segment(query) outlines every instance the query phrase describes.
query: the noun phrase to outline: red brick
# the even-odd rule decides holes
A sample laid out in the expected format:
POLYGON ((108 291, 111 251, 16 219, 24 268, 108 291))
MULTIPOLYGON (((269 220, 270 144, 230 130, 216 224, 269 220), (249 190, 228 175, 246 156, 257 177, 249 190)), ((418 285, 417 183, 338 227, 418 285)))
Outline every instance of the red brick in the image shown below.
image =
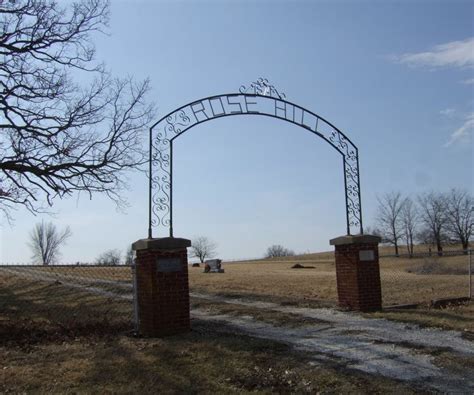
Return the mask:
POLYGON ((144 336, 157 337, 182 333, 190 330, 189 288, 188 279, 187 249, 184 247, 179 249, 169 250, 138 250, 136 260, 137 293, 139 320, 139 333, 144 336), (181 264, 181 272, 157 272, 157 258, 180 258, 181 264))
POLYGON ((381 300, 381 289, 378 250, 378 244, 355 244, 339 245, 335 246, 336 269, 338 297, 340 306, 354 310, 365 311, 369 311, 380 310, 382 305, 381 300), (368 262, 359 262, 359 250, 374 250, 374 261, 368 262))

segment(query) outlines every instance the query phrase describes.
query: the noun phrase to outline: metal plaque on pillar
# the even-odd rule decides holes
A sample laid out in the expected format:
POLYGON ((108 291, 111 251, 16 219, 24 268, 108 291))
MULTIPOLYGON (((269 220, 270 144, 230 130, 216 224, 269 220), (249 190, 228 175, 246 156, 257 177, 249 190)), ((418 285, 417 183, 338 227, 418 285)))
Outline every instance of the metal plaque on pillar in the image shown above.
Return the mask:
POLYGON ((375 260, 375 255, 373 250, 363 250, 359 251, 359 260, 362 262, 371 262, 375 260))
POLYGON ((165 273, 172 272, 179 272, 183 270, 182 265, 182 260, 179 258, 158 258, 156 262, 157 264, 157 272, 165 273))

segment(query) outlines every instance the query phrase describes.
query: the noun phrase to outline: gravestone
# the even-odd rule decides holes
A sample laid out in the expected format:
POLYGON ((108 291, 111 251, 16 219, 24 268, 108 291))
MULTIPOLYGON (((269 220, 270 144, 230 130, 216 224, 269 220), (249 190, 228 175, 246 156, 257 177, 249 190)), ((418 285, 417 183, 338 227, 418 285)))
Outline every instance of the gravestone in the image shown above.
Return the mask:
POLYGON ((206 260, 205 263, 205 272, 208 273, 224 273, 224 269, 222 269, 222 260, 218 259, 214 259, 210 260, 206 260))

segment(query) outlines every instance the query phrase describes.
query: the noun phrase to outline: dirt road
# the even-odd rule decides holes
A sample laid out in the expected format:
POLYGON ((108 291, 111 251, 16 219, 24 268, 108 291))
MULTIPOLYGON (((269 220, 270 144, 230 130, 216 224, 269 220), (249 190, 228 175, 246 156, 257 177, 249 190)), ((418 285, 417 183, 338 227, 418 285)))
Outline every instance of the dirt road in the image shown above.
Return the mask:
POLYGON ((244 315, 226 314, 199 308, 192 311, 192 316, 197 319, 224 323, 226 328, 252 336, 281 342, 291 345, 294 349, 311 353, 315 364, 331 361, 341 364, 347 368, 410 382, 419 389, 434 390, 451 393, 474 393, 474 345, 459 332, 428 328, 380 319, 364 318, 360 314, 345 312, 324 308, 300 308, 246 299, 228 299, 200 293, 192 293, 193 298, 239 306, 244 306, 249 309, 244 315), (254 316, 260 311, 290 314, 295 317, 310 318, 310 323, 306 322, 300 327, 273 324, 256 320, 254 316))

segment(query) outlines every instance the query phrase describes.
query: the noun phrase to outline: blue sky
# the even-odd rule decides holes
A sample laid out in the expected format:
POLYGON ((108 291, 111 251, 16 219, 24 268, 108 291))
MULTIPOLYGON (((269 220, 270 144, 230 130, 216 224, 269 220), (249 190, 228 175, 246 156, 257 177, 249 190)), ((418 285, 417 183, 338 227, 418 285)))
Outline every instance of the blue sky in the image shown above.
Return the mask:
MULTIPOLYGON (((233 92, 261 76, 267 78, 292 101, 326 118, 347 134, 359 148, 361 173, 363 218, 366 226, 372 224, 376 208, 376 196, 396 189, 408 195, 433 190, 447 191, 455 186, 473 191, 474 63, 474 6, 472 2, 450 1, 335 1, 114 1, 111 8, 110 35, 97 37, 97 56, 118 76, 131 75, 138 79, 150 77, 153 88, 150 97, 158 106, 158 118, 186 103, 209 95, 233 92)), ((175 141, 175 236, 191 238, 202 235, 216 241, 221 258, 261 257, 270 244, 281 244, 298 252, 329 250, 329 239, 345 233, 343 177, 340 157, 327 143, 297 127, 274 119, 242 116, 216 120, 197 126, 175 141)), ((30 253, 26 245, 28 232, 41 218, 72 229, 73 236, 63 250, 63 262, 92 261, 104 250, 115 248, 124 251, 129 243, 147 235, 147 180, 142 174, 133 174, 126 195, 130 204, 125 213, 117 212, 113 203, 98 195, 91 202, 83 195, 54 205, 55 216, 35 216, 23 210, 16 211, 14 225, 2 224, 1 261, 29 261, 30 253)), ((155 230, 156 236, 166 236, 165 230, 155 230)))

